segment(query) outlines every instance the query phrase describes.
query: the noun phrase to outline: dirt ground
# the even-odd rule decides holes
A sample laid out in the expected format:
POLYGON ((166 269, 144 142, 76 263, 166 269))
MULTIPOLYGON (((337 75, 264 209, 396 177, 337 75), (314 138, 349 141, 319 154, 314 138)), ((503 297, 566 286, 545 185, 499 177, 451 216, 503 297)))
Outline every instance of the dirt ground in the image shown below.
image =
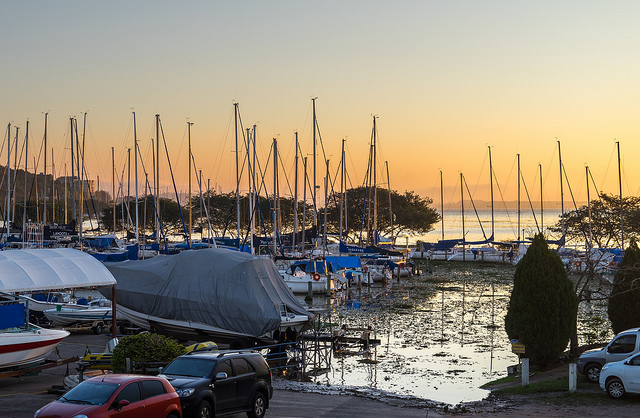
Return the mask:
MULTIPOLYGON (((523 395, 506 395, 499 392, 494 392, 486 399, 482 401, 463 405, 459 408, 454 408, 450 413, 462 416, 555 416, 572 417, 576 416, 587 417, 615 416, 620 417, 640 416, 640 395, 627 395, 623 399, 615 400, 610 398, 600 389, 599 385, 587 382, 584 376, 578 375, 578 388, 576 393, 563 392, 547 392, 523 395)), ((564 377, 568 374, 567 366, 563 365, 544 372, 536 372, 530 378, 530 383, 556 379, 564 377)), ((521 386, 521 381, 499 384, 488 388, 494 391, 510 387, 521 386)))

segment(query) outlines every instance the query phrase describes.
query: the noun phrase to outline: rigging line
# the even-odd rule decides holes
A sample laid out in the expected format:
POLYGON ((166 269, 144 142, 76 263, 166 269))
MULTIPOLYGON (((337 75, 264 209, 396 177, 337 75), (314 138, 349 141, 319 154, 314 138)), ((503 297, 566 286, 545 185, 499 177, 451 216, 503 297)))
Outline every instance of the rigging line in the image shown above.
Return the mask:
MULTIPOLYGON (((480 169, 480 173, 482 173, 484 170, 488 157, 488 153, 485 153, 485 155, 480 169)), ((479 185, 480 179, 482 176, 483 175, 479 175, 476 179, 476 182, 474 186, 474 194, 476 193, 479 185)), ((466 179, 465 182, 466 184, 466 179)))
MULTIPOLYGON (((201 175, 200 176, 196 167, 195 158, 192 152, 191 158, 193 163, 193 166, 198 184, 199 193, 200 201, 205 211, 209 232, 212 237, 214 236, 214 232, 211 224, 207 206, 204 200, 204 196, 202 192, 201 175)), ((214 238, 213 242, 214 248, 218 248, 214 238)), ((202 217, 202 213, 200 213, 200 217, 202 217)), ((202 231, 201 234, 202 237, 202 231)))
MULTIPOLYGON (((486 234, 483 227, 476 207, 470 192, 466 179, 463 174, 463 178, 464 184, 469 195, 470 200, 472 204, 477 219, 483 235, 484 239, 487 240, 486 234)), ((463 242, 465 234, 463 230, 463 232, 463 242)), ((495 237, 491 237, 492 240, 495 237)))
MULTIPOLYGON (((576 201, 568 178, 564 164, 562 164, 562 171, 564 174, 568 188, 576 213, 578 213, 578 209, 576 201)), ((582 232, 585 242, 588 242, 588 235, 586 231, 585 227, 582 221, 582 217, 578 217, 579 222, 580 224, 580 228, 582 232)))
MULTIPOLYGON (((507 217, 509 224, 513 225, 513 222, 511 220, 508 209, 507 208, 505 200, 504 202, 504 197, 502 191, 498 182, 497 176, 495 175, 495 171, 492 170, 492 175, 495 180, 496 184, 497 187, 505 209, 505 213, 507 217)), ((513 230, 513 226, 512 227, 512 232, 513 230)))
POLYGON ((596 192, 596 194, 601 201, 601 196, 599 191, 592 173, 590 169, 589 172, 589 177, 590 177, 596 192))
MULTIPOLYGON (((514 171, 516 169, 517 157, 513 159, 513 162, 507 178, 507 182, 504 189, 508 189, 510 184, 511 178, 514 171)), ((511 218, 504 198, 501 191, 500 192, 502 200, 503 198, 503 203, 505 211, 507 215, 509 222, 511 225, 512 232, 515 232, 516 237, 519 234, 513 228, 513 223, 511 222, 511 218)), ((497 174, 495 177, 496 179, 496 184, 497 182, 497 174)), ((495 171, 494 170, 494 174, 495 176, 495 171)))
POLYGON ((324 147, 324 146, 321 135, 320 130, 317 119, 316 117, 316 126, 318 138, 321 146, 323 156, 323 160, 326 161, 327 159, 326 153, 324 147))
POLYGON ((526 193, 528 202, 533 216, 538 233, 540 233, 540 227, 538 223, 536 215, 529 193, 524 177, 521 177, 522 182, 526 193))
POLYGON ((292 188, 286 171, 284 165, 282 156, 280 152, 278 150, 278 155, 281 157, 278 159, 280 163, 280 167, 282 168, 285 179, 286 184, 289 191, 289 193, 292 197, 293 193, 292 188))
MULTIPOLYGON (((554 150, 552 155, 546 167, 546 171, 544 177, 542 186, 543 190, 547 182, 549 178, 550 178, 549 173, 553 165, 553 167, 557 167, 558 166, 554 164, 554 161, 557 161, 557 147, 554 147, 554 150)), ((555 168, 554 171, 555 173, 555 168)))
MULTIPOLYGON (((167 241, 165 233, 161 222, 156 204, 155 199, 151 198, 151 201, 154 209, 155 217, 160 227, 160 233, 165 244, 165 248, 167 248, 167 241)), ((151 190, 151 186, 149 181, 147 172, 143 161, 141 161, 141 165, 143 170, 143 174, 145 174, 145 183, 146 189, 151 190)), ((136 144, 139 152, 140 149, 139 144, 136 144)), ((146 197, 150 195, 145 195, 145 203, 148 198, 146 197)), ((144 227, 146 232, 146 224, 144 227)))
POLYGON ((616 155, 616 147, 615 140, 613 146, 608 163, 605 169, 601 183, 601 184, 605 184, 608 173, 615 155, 616 155))
MULTIPOLYGON (((101 159, 98 155, 96 144, 97 141, 93 140, 89 141, 89 142, 93 148, 95 158, 96 158, 95 164, 98 166, 98 172, 101 173, 103 172, 103 168, 102 164, 104 159, 101 159)), ((90 139, 94 139, 95 137, 93 133, 91 124, 89 122, 87 127, 89 132, 89 137, 90 139)))
POLYGON ((187 243, 189 248, 191 247, 191 243, 184 219, 181 206, 179 203, 180 202, 177 190, 170 160, 162 123, 160 119, 158 118, 162 135, 163 142, 166 154, 168 165, 170 172, 175 193, 181 220, 182 221, 183 229, 187 243))
POLYGON ((224 131, 223 136, 223 141, 221 145, 220 150, 217 154, 217 165, 214 160, 214 164, 210 167, 208 177, 209 178, 213 177, 214 183, 214 188, 217 181, 222 165, 222 160, 225 154, 224 150, 227 148, 227 144, 230 136, 230 132, 234 115, 233 111, 231 111, 227 120, 227 124, 224 131), (214 171, 214 168, 216 168, 215 175, 212 175, 214 171))

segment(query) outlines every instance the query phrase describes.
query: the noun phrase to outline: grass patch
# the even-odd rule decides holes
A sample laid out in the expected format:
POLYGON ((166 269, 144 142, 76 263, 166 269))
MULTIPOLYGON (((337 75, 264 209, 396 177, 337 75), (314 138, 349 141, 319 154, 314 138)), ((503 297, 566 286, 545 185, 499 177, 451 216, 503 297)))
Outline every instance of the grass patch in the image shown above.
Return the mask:
MULTIPOLYGON (((532 383, 526 386, 517 386, 493 390, 493 393, 499 394, 518 395, 522 395, 540 393, 548 392, 567 391, 569 383, 569 377, 563 377, 555 379, 532 383)), ((521 380, 521 377, 516 378, 521 380)))
POLYGON ((512 375, 510 376, 506 376, 486 383, 481 386, 482 389, 490 389, 490 387, 496 385, 505 383, 509 383, 519 381, 521 380, 521 377, 516 375, 512 375))

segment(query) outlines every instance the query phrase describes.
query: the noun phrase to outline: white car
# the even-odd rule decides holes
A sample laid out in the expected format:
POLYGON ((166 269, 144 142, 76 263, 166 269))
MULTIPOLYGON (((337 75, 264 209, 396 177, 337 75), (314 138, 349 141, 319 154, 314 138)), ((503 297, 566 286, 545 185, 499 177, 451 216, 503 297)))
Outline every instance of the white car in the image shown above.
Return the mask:
POLYGON ((637 354, 624 360, 608 363, 602 367, 599 378, 600 387, 604 390, 613 398, 620 398, 626 393, 640 393, 640 354, 637 354))

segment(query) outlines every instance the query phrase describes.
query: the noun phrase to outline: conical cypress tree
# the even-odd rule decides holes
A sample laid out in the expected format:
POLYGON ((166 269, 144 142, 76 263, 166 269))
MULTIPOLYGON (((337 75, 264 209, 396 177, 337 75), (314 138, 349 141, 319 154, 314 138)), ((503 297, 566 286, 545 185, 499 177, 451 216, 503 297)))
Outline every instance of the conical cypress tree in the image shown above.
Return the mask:
POLYGON ((550 250, 542 234, 538 234, 534 239, 526 254, 518 264, 514 277, 514 284, 505 321, 505 328, 509 338, 518 340, 525 345, 526 355, 533 364, 544 367, 558 358, 566 348, 575 326, 576 321, 578 301, 573 284, 569 279, 563 264, 558 255, 550 250))
POLYGON ((614 333, 618 333, 627 329, 635 327, 640 327, 640 250, 635 241, 632 241, 626 250, 622 261, 614 277, 613 286, 609 298, 608 313, 614 333))

